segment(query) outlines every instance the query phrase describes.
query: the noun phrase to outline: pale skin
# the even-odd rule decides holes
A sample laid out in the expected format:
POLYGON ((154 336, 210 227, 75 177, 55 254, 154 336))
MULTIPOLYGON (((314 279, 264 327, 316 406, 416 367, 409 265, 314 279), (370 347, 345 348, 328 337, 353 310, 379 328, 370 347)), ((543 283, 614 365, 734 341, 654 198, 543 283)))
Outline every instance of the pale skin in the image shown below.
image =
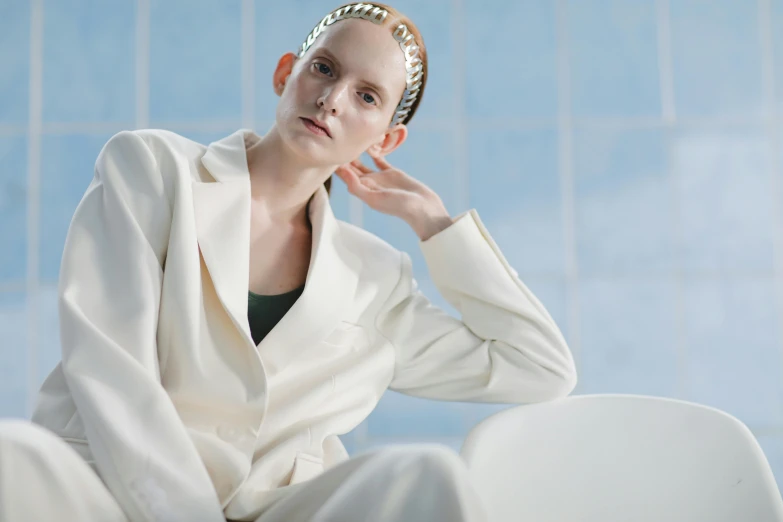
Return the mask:
POLYGON ((389 27, 357 19, 339 21, 326 29, 302 58, 287 52, 279 60, 273 76, 273 88, 280 99, 276 113, 276 122, 260 140, 246 144, 251 184, 251 246, 250 290, 270 294, 284 292, 303 285, 309 264, 311 240, 307 204, 313 194, 332 173, 344 182, 349 192, 377 211, 398 217, 410 225, 423 242, 451 225, 453 221, 439 196, 423 183, 390 164, 385 157, 404 143, 409 131, 403 123, 388 127, 405 87, 405 58, 389 27), (306 126, 301 118, 317 120, 328 126, 330 136, 316 134, 306 126), (375 170, 361 163, 358 158, 364 151, 373 159, 375 170))

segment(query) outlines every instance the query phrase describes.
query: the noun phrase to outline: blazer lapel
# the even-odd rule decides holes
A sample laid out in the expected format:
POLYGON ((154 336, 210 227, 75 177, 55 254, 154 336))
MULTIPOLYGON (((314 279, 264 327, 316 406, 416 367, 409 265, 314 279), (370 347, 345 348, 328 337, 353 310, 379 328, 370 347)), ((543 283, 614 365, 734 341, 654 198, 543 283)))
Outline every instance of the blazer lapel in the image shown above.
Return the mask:
POLYGON ((214 182, 192 181, 192 190, 198 245, 219 299, 231 318, 248 342, 252 343, 247 316, 247 305, 250 223, 250 183, 244 145, 244 132, 240 130, 218 141, 211 143, 201 160, 204 166, 214 178, 214 182))
POLYGON ((312 226, 313 240, 310 263, 303 293, 288 312, 260 343, 259 348, 266 369, 274 376, 290 363, 294 363, 303 350, 323 340, 340 322, 345 311, 354 300, 362 261, 341 242, 339 225, 332 212, 325 187, 320 186, 309 202, 309 214, 312 226))
MULTIPOLYGON (((244 136, 253 130, 241 129, 227 137, 210 144, 201 160, 215 181, 192 181, 193 199, 199 248, 221 303, 248 343, 255 347, 250 331, 248 317, 250 210, 250 184, 244 136)), ((299 351, 323 339, 339 322, 354 296, 362 260, 343 245, 339 232, 339 224, 333 214, 325 188, 320 186, 309 202, 308 209, 313 235, 311 257, 303 293, 284 317, 256 347, 261 355, 267 373, 276 373, 296 358, 299 351)))

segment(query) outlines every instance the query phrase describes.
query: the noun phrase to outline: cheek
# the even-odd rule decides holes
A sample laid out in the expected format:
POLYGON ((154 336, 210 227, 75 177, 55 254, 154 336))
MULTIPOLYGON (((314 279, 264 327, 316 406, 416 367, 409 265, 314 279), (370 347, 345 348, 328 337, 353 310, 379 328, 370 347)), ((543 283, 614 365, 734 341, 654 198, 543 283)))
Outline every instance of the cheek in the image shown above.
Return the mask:
POLYGON ((291 103, 290 99, 284 94, 278 101, 276 109, 276 119, 280 122, 285 121, 292 117, 296 114, 295 105, 291 103))
POLYGON ((346 137, 343 149, 345 152, 346 157, 351 156, 347 161, 354 159, 365 151, 379 139, 385 129, 380 127, 377 121, 369 122, 359 118, 356 122, 347 129, 346 137))
POLYGON ((371 136, 374 136, 374 126, 361 117, 348 117, 343 119, 343 126, 345 132, 345 136, 349 138, 350 143, 355 144, 356 147, 361 147, 366 143, 372 142, 371 136))
POLYGON ((298 117, 302 112, 303 107, 307 107, 308 94, 302 85, 298 85, 293 82, 289 82, 278 100, 277 106, 276 115, 279 120, 283 120, 298 117))

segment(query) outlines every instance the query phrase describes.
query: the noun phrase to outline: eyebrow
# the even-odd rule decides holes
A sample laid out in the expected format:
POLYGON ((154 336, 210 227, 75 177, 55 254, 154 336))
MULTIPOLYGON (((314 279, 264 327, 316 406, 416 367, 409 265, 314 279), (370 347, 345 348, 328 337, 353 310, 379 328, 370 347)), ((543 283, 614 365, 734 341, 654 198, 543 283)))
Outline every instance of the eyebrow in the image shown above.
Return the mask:
MULTIPOLYGON (((378 92, 382 98, 387 99, 390 97, 388 91, 379 85, 367 80, 361 80, 371 88, 378 92)), ((340 62, 333 53, 326 48, 320 48, 317 52, 323 53, 328 58, 340 67, 340 62)))

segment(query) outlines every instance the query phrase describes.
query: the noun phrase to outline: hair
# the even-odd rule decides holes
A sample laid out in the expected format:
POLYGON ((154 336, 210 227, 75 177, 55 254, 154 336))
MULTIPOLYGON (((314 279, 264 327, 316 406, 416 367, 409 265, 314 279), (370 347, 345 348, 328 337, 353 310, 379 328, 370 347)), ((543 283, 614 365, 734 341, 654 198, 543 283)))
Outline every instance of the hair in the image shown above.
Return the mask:
MULTIPOLYGON (((401 24, 405 24, 410 32, 415 36, 416 43, 419 47, 419 56, 422 61, 423 67, 421 83, 418 95, 411 106, 406 118, 401 123, 408 125, 417 110, 423 96, 428 76, 428 62, 427 53, 423 38, 418 28, 411 19, 401 12, 390 6, 379 2, 368 2, 375 6, 388 11, 388 15, 382 26, 390 27, 390 34, 394 33, 397 26, 401 24)), ((330 194, 332 175, 323 183, 329 195, 330 194)), ((337 11, 335 10, 355 4, 357 2, 352 2, 342 5, 329 12, 337 11)))

